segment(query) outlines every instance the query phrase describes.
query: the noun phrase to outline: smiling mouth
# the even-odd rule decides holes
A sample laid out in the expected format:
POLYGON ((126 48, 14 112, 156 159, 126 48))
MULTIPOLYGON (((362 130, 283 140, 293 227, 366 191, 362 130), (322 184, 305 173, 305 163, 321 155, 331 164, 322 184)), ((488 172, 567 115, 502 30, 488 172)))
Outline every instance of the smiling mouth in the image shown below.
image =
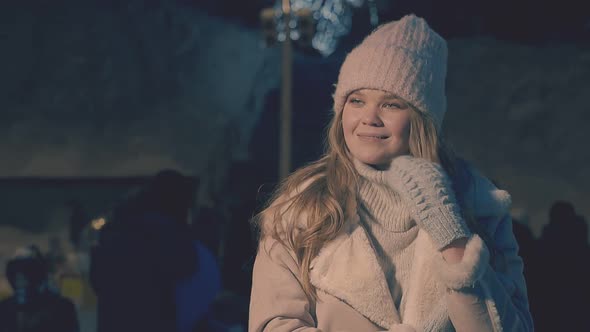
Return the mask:
POLYGON ((370 135, 358 135, 359 138, 364 140, 377 141, 384 140, 389 138, 389 136, 370 135))

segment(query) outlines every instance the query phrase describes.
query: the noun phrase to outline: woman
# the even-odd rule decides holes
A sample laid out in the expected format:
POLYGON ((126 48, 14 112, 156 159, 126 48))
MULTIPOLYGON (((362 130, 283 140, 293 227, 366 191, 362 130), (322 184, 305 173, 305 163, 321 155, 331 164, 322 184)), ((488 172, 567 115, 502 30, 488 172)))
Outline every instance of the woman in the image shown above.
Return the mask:
POLYGON ((334 115, 329 128, 327 152, 320 160, 295 172, 284 182, 269 206, 256 219, 261 232, 259 248, 254 266, 249 326, 250 331, 350 331, 531 331, 532 325, 522 267, 508 212, 511 202, 509 193, 499 189, 466 162, 452 156, 442 143, 439 135, 446 106, 444 87, 447 57, 446 42, 420 18, 410 14, 400 20, 383 25, 371 34, 347 56, 341 68, 334 96, 334 115))

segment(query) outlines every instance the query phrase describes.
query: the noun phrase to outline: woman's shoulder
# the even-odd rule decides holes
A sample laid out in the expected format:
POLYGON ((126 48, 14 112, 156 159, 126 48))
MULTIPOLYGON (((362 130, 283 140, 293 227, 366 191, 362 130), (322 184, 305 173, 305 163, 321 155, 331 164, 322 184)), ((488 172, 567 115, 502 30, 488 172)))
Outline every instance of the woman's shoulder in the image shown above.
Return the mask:
POLYGON ((290 190, 286 190, 275 198, 266 209, 262 212, 260 224, 261 230, 263 234, 271 234, 277 227, 281 230, 291 230, 295 231, 306 225, 307 211, 301 208, 301 204, 296 204, 297 198, 316 181, 320 178, 318 177, 313 177, 305 180, 295 186, 290 190))
POLYGON ((458 193, 464 204, 474 213, 476 217, 494 217, 492 216, 502 217, 508 213, 512 203, 511 195, 505 190, 501 189, 489 178, 469 161, 458 158, 456 162, 456 174, 454 180, 455 186, 458 193))

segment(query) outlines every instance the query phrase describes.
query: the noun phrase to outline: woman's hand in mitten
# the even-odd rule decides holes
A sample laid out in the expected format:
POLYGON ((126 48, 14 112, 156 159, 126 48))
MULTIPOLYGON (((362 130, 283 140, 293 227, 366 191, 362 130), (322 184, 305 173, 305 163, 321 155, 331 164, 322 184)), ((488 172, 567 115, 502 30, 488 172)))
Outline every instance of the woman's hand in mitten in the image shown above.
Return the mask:
POLYGON ((441 165, 424 159, 407 155, 403 155, 393 158, 389 168, 384 174, 386 182, 401 195, 404 200, 411 206, 412 215, 419 227, 425 230, 435 242, 439 251, 455 240, 460 238, 469 237, 471 233, 460 213, 460 209, 449 177, 441 165))

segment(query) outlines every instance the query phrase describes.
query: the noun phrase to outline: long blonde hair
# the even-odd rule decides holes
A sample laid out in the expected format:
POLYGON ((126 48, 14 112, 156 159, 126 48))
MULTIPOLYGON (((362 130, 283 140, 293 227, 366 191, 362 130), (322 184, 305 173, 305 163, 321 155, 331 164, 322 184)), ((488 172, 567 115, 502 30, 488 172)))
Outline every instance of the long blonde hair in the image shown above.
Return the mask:
MULTIPOLYGON (((300 274, 303 290, 310 299, 316 299, 316 294, 309 277, 311 262, 325 243, 335 238, 347 220, 355 215, 358 203, 358 184, 359 176, 355 168, 349 151, 345 143, 342 125, 342 110, 334 115, 328 127, 324 155, 318 160, 297 170, 282 182, 267 204, 266 208, 253 219, 254 226, 259 230, 260 239, 270 236, 293 252, 300 268, 300 274)), ((431 117, 408 104, 412 112, 409 149, 411 154, 442 165, 452 179, 456 172, 454 152, 444 144, 431 117)), ((472 231, 483 234, 480 226, 466 209, 461 209, 472 231)), ((483 237, 486 242, 488 237, 483 237)))

